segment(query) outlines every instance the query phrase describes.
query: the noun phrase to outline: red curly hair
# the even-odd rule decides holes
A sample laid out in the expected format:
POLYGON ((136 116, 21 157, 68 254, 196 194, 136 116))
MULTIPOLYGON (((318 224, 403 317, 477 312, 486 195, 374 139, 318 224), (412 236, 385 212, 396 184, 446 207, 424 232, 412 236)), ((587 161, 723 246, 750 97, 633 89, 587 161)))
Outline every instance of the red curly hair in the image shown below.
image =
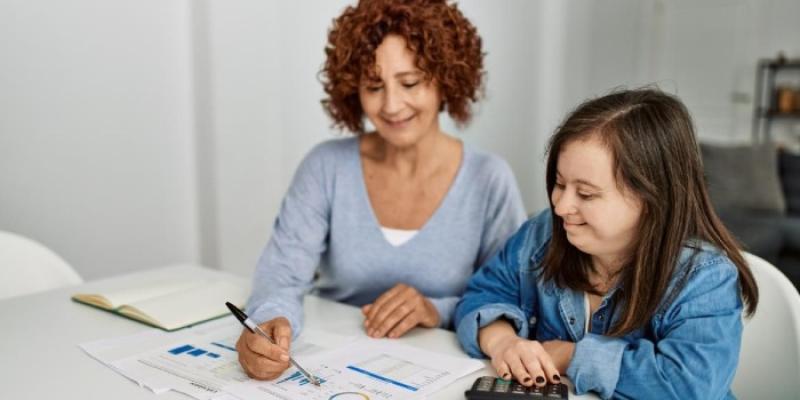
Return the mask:
POLYGON ((355 7, 350 6, 335 20, 328 34, 328 42, 325 49, 326 61, 320 75, 327 97, 322 100, 322 105, 333 121, 333 126, 359 134, 364 134, 364 115, 359 98, 358 89, 362 78, 375 78, 375 51, 387 35, 396 34, 405 39, 409 49, 416 54, 416 66, 424 73, 426 78, 436 82, 442 95, 442 107, 460 126, 468 123, 472 115, 471 105, 483 95, 483 56, 480 37, 476 29, 463 15, 455 4, 447 4, 447 0, 360 0, 355 7))

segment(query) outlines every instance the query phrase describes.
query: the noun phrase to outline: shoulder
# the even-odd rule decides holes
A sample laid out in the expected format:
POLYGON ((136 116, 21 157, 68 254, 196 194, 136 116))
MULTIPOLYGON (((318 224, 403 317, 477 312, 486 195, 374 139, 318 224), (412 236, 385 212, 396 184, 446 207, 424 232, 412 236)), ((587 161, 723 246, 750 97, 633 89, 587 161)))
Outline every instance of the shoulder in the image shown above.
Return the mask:
POLYGON ((548 207, 523 223, 514 235, 507 241, 507 249, 514 249, 520 256, 519 262, 525 265, 530 265, 535 268, 539 265, 550 241, 552 234, 552 218, 550 209, 548 207), (532 263, 527 262, 532 260, 532 263))
POLYGON ((305 173, 323 174, 335 170, 332 167, 339 165, 350 165, 342 162, 352 157, 358 157, 358 137, 346 137, 326 140, 315 145, 312 148, 303 158, 298 168, 298 172, 305 173))
POLYGON ((683 274, 689 274, 689 281, 695 280, 702 276, 705 280, 711 276, 715 276, 723 279, 729 277, 737 278, 738 270, 736 266, 733 262, 726 254, 716 247, 706 242, 698 241, 689 241, 684 247, 679 258, 679 263, 674 279, 683 274))
POLYGON ((502 158, 492 153, 477 149, 465 144, 464 147, 464 156, 466 171, 472 176, 473 180, 495 185, 504 185, 515 184, 514 176, 511 168, 507 162, 502 158))
POLYGON ((348 137, 330 139, 326 140, 317 144, 309 151, 305 157, 306 160, 326 160, 338 158, 352 153, 354 148, 358 149, 358 138, 354 136, 348 137))
POLYGON ((690 241, 684 247, 681 253, 665 299, 662 306, 665 312, 672 314, 699 313, 713 313, 717 310, 728 309, 739 309, 743 306, 739 296, 738 273, 737 267, 725 253, 709 243, 697 241, 690 241))

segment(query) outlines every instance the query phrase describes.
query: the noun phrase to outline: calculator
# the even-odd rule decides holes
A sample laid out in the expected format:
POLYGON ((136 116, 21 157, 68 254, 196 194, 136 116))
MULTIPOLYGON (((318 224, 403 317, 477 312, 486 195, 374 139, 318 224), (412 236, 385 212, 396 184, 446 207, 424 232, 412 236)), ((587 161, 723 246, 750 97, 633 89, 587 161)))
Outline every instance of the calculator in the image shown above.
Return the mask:
POLYGON ((467 400, 545 400, 568 399, 568 386, 562 383, 553 384, 549 383, 543 387, 532 386, 528 387, 522 385, 516 381, 512 380, 510 381, 491 376, 484 376, 477 379, 470 390, 466 391, 465 394, 467 400))

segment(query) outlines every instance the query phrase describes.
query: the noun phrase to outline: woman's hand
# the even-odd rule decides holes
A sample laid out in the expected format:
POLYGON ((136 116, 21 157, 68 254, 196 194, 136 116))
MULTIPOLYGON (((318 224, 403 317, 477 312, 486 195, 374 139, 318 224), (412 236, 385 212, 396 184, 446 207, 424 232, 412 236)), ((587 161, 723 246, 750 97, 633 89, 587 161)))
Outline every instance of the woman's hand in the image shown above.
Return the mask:
POLYGON ((537 341, 528 340, 518 337, 509 323, 503 320, 498 320, 479 330, 479 340, 480 346, 484 353, 490 357, 493 366, 499 375, 504 379, 509 380, 513 377, 523 385, 528 386, 544 386, 547 382, 560 383, 560 375, 550 356, 541 343, 537 341))
POLYGON ((430 328, 438 326, 440 319, 438 311, 428 299, 413 287, 403 284, 399 284, 384 293, 373 302, 362 307, 362 312, 365 316, 364 326, 367 333, 370 337, 377 338, 387 337, 396 338, 401 336, 416 326, 421 326, 430 328))
POLYGON ((268 380, 276 378, 289 367, 289 350, 292 334, 291 326, 286 318, 278 317, 259 325, 264 332, 272 338, 276 344, 271 343, 263 337, 244 329, 236 344, 240 364, 249 377, 261 380, 268 380))

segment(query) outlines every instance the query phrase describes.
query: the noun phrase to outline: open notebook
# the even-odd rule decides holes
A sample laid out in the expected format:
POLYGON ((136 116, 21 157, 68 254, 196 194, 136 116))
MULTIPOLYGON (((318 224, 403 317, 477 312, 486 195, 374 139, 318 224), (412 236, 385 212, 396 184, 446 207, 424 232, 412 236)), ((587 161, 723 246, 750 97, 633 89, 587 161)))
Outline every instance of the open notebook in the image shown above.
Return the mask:
POLYGON ((156 280, 143 285, 98 293, 80 293, 72 296, 73 300, 93 306, 169 331, 178 329, 225 315, 229 312, 224 302, 229 301, 243 308, 246 299, 247 289, 239 285, 219 279, 184 280, 156 280))

